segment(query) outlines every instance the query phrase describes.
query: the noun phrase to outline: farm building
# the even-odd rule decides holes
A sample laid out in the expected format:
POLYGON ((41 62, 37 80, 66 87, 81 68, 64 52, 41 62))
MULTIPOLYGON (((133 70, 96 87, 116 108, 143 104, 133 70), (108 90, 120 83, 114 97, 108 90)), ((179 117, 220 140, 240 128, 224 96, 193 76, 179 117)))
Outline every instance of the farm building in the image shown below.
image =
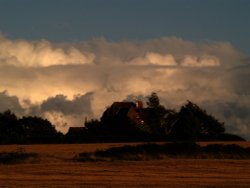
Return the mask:
POLYGON ((142 102, 139 101, 135 103, 131 102, 114 102, 110 107, 106 109, 101 118, 101 122, 102 122, 106 125, 107 125, 112 129, 118 131, 131 131, 137 129, 142 123, 143 125, 143 121, 140 116, 140 113, 143 107, 142 102))

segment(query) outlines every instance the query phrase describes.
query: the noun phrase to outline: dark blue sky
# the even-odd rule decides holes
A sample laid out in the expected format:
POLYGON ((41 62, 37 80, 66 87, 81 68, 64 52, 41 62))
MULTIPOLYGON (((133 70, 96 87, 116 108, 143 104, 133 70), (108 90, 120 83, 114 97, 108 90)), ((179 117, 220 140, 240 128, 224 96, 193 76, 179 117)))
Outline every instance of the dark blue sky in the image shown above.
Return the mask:
POLYGON ((0 0, 0 31, 9 38, 14 39, 18 38, 32 40, 46 39, 52 41, 60 42, 89 40, 93 38, 104 37, 108 40, 116 41, 123 40, 144 40, 157 38, 165 36, 174 36, 193 41, 229 41, 237 48, 250 54, 250 1, 248 0, 149 0, 40 0, 0 0))

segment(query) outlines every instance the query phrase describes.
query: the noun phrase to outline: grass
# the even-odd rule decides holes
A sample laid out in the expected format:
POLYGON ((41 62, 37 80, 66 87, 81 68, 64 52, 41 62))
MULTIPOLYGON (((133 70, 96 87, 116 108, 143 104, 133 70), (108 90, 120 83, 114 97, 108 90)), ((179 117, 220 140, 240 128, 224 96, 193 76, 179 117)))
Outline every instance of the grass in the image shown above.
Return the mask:
MULTIPOLYGON (((250 142, 203 142, 197 144, 199 152, 194 155, 191 153, 183 152, 182 145, 187 149, 187 145, 180 143, 177 147, 172 143, 145 144, 141 143, 110 143, 88 144, 71 144, 21 145, 0 145, 0 153, 11 153, 38 154, 34 157, 26 158, 10 163, 11 165, 0 164, 0 187, 28 187, 26 188, 41 187, 45 188, 54 187, 117 187, 168 187, 177 188, 181 187, 188 188, 206 188, 210 187, 217 188, 230 188, 237 187, 246 188, 250 187, 250 159, 246 159, 242 160, 238 158, 243 158, 245 150, 239 152, 237 147, 227 146, 236 144, 246 149, 250 146, 250 142), (131 146, 124 149, 124 160, 116 159, 111 162, 107 160, 112 160, 112 152, 108 155, 105 154, 106 149, 117 152, 122 149, 124 145, 131 146), (87 160, 92 159, 97 162, 90 162, 72 161, 73 158, 81 152, 84 153, 87 160), (150 160, 148 153, 157 152, 150 157, 154 159, 159 150, 163 152, 158 156, 164 160, 150 160), (242 152, 242 155, 235 159, 227 159, 226 153, 236 156, 242 152), (224 145, 225 152, 215 153, 220 145, 224 145), (100 161, 94 158, 97 150, 104 152, 99 153, 100 161), (128 161, 126 157, 132 149, 131 158, 128 161), (166 145, 167 151, 162 147, 157 145, 166 145), (141 148, 139 155, 136 148, 141 148), (108 158, 105 161, 104 156, 108 158), (175 148, 179 147, 180 151, 175 148), (171 149, 175 151, 175 154, 171 149)), ((191 148, 196 145, 189 144, 191 148)), ((219 148, 220 151, 224 149, 219 148)))
POLYGON ((201 146, 195 143, 176 143, 156 144, 148 143, 150 144, 128 145, 119 147, 115 147, 109 148, 105 150, 98 150, 94 152, 82 152, 75 156, 74 160, 79 161, 105 161, 126 160, 137 161, 150 160, 154 160, 170 158, 193 158, 198 159, 196 158, 205 159, 250 159, 250 147, 245 148, 235 144, 226 145, 214 144, 209 145, 205 146, 201 146))
POLYGON ((229 143, 225 142, 223 143, 211 142, 209 143, 149 143, 145 144, 141 143, 126 143, 128 144, 121 143, 113 144, 115 143, 107 144, 85 144, 63 145, 24 145, 16 146, 18 145, 0 146, 0 164, 40 163, 50 163, 68 161, 86 162, 91 161, 145 161, 167 159, 171 158, 195 159, 250 159, 250 145, 248 142, 244 143, 229 143))

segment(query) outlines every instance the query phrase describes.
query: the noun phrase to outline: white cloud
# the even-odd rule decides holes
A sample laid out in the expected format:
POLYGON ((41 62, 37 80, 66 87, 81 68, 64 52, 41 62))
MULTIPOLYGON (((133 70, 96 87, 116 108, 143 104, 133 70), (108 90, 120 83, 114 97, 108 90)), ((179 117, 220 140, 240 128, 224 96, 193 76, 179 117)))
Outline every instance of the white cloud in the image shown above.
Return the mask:
POLYGON ((177 38, 163 38, 141 42, 109 42, 104 39, 99 39, 72 44, 53 44, 47 41, 30 41, 20 40, 14 41, 1 37, 0 42, 0 91, 9 91, 0 93, 0 105, 2 110, 8 107, 20 113, 29 113, 46 117, 56 124, 58 129, 65 132, 69 126, 81 126, 84 122, 84 117, 99 117, 106 107, 116 101, 125 99, 132 94, 136 96, 145 96, 154 91, 158 93, 163 104, 170 108, 177 108, 188 100, 190 100, 203 106, 222 121, 225 121, 229 131, 243 135, 250 139, 250 111, 247 111, 248 116, 241 117, 245 112, 231 106, 221 104, 235 103, 243 109, 248 109, 250 98, 250 88, 248 83, 250 68, 246 63, 246 57, 235 49, 229 42, 196 43, 177 38), (230 119, 225 115, 229 108, 231 114, 230 119))
POLYGON ((92 54, 80 52, 80 51, 73 47, 69 47, 65 49, 54 46, 49 42, 45 40, 35 42, 31 42, 23 40, 18 40, 14 41, 6 39, 7 38, 0 37, 0 65, 4 65, 25 66, 29 67, 40 66, 62 65, 75 64, 82 64, 91 63, 94 59, 94 55, 92 54))
POLYGON ((143 57, 137 57, 128 62, 128 64, 133 65, 152 65, 169 66, 173 66, 177 65, 174 58, 171 54, 162 54, 164 55, 157 53, 153 52, 149 52, 143 57))
POLYGON ((193 56, 186 56, 182 62, 181 63, 182 66, 200 67, 207 67, 220 66, 220 62, 219 62, 218 58, 210 56, 204 56, 200 58, 193 56))

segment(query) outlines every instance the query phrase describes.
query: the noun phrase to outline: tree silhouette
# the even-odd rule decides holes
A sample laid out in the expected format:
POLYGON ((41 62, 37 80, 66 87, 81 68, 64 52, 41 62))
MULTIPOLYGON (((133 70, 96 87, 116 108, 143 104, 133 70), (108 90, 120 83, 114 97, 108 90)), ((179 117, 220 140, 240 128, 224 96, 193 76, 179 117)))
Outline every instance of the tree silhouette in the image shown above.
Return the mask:
POLYGON ((55 143, 60 141, 61 134, 55 130, 54 126, 47 120, 39 117, 34 117, 28 116, 30 117, 23 117, 23 118, 19 120, 21 125, 23 128, 25 132, 25 136, 26 142, 33 143, 55 143))
POLYGON ((153 92, 148 98, 147 104, 147 108, 145 108, 143 109, 141 114, 142 118, 144 121, 144 126, 146 126, 145 130, 149 130, 150 133, 156 135, 163 135, 165 134, 164 131, 166 125, 164 119, 164 118, 168 111, 165 108, 165 107, 160 104, 160 100, 157 94, 153 92))
POLYGON ((157 108, 160 106, 160 100, 157 94, 158 93, 152 92, 150 96, 148 96, 147 106, 150 108, 156 109, 157 108))
POLYGON ((173 138, 178 139, 188 140, 188 139, 192 140, 201 139, 205 137, 211 137, 215 138, 224 133, 225 132, 224 123, 219 122, 219 121, 212 116, 207 114, 208 113, 204 110, 203 110, 197 105, 189 101, 185 105, 181 107, 180 112, 176 115, 174 116, 175 120, 172 120, 172 124, 168 124, 171 130, 170 134, 173 138))
POLYGON ((0 114, 0 144, 22 144, 45 143, 51 143, 60 142, 62 138, 62 134, 56 131, 53 125, 47 120, 45 120, 39 117, 24 117, 20 119, 16 117, 16 115, 9 110, 6 111, 0 114))
POLYGON ((0 114, 0 143, 4 144, 13 143, 17 143, 22 141, 23 139, 23 137, 24 131, 20 125, 16 116, 16 115, 9 110, 6 111, 0 114))

